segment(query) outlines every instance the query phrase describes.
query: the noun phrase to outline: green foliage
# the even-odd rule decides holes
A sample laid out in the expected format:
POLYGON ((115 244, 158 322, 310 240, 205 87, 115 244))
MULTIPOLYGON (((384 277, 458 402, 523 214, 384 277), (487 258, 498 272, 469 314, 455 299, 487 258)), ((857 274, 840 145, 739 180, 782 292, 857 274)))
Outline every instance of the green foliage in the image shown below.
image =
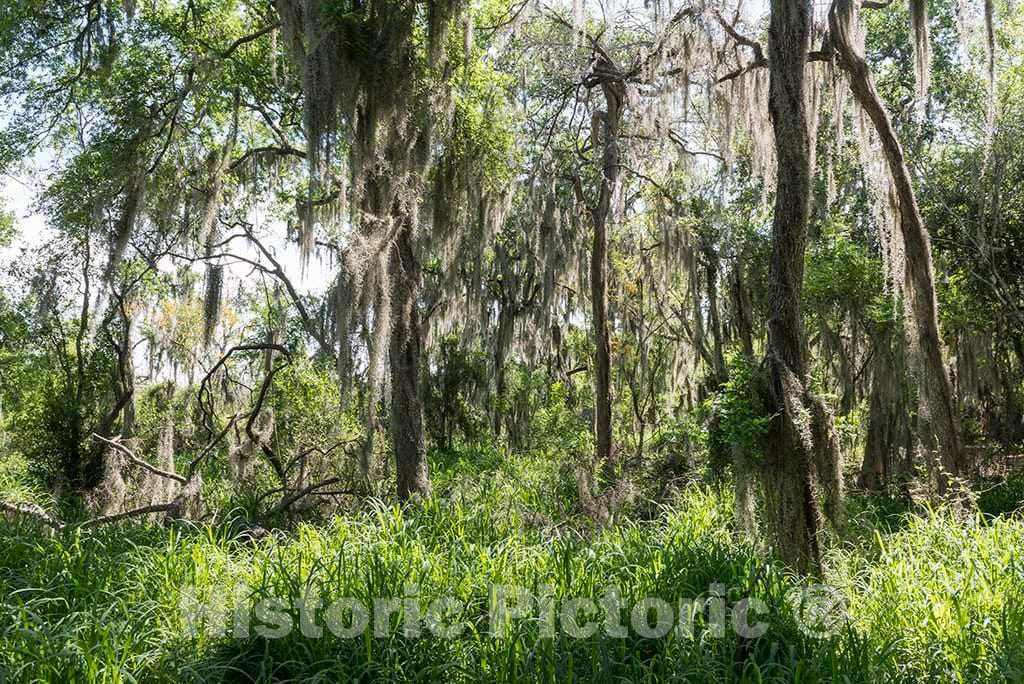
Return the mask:
POLYGON ((475 443, 485 439, 488 426, 481 398, 486 395, 488 379, 486 354, 478 350, 462 349, 456 336, 451 336, 441 341, 433 362, 428 370, 424 392, 424 409, 427 432, 437 446, 448 450, 460 443, 475 443))
POLYGON ((590 453, 593 447, 590 385, 584 373, 576 373, 566 382, 552 382, 543 369, 530 369, 521 363, 509 363, 506 367, 506 390, 493 409, 502 416, 510 447, 516 452, 540 451, 554 458, 563 459, 570 454, 590 453))
POLYGON ((495 404, 493 409, 501 419, 511 446, 517 450, 529 450, 532 433, 530 422, 542 403, 548 386, 543 373, 531 370, 522 364, 511 362, 506 365, 506 387, 502 396, 495 397, 495 404))
MULTIPOLYGON (((863 13, 866 30, 866 53, 878 87, 897 126, 905 131, 904 143, 913 148, 937 137, 948 136, 941 123, 957 118, 976 121, 984 120, 985 104, 979 70, 973 69, 959 57, 957 5, 932 0, 928 2, 930 37, 932 52, 932 81, 929 95, 932 101, 928 117, 919 125, 915 123, 913 105, 914 75, 911 28, 906 5, 892 4, 881 10, 863 13)), ((971 51, 977 65, 983 61, 981 41, 983 31, 979 31, 971 51)))
MULTIPOLYGON (((454 106, 449 152, 453 164, 474 164, 487 190, 499 190, 507 186, 516 167, 517 145, 513 136, 515 123, 509 115, 508 101, 512 95, 515 80, 511 75, 500 70, 493 60, 482 59, 487 46, 474 32, 472 43, 466 44, 464 31, 452 31, 449 35, 448 51, 455 77, 453 86, 454 106)), ((502 3, 489 2, 467 10, 474 15, 474 22, 500 22, 507 8, 502 3)))
POLYGON ((818 239, 814 241, 809 252, 804 280, 804 296, 805 308, 822 316, 827 316, 830 323, 835 318, 840 318, 848 312, 859 314, 885 298, 880 261, 854 235, 850 227, 836 220, 831 220, 823 225, 818 239))
MULTIPOLYGON (((324 365, 312 362, 303 357, 296 357, 291 364, 275 375, 269 405, 273 407, 276 417, 276 427, 274 435, 274 448, 281 453, 297 454, 313 446, 328 447, 343 441, 356 440, 363 434, 363 428, 351 406, 346 410, 342 405, 333 369, 324 365)), ((344 463, 343 454, 337 454, 337 465, 341 468, 351 468, 354 463, 344 463)))
POLYGON ((841 453, 846 454, 861 454, 868 417, 866 407, 858 406, 844 414, 834 416, 834 429, 839 440, 841 453))
POLYGON ((1022 566, 1018 551, 1024 536, 1024 522, 1018 517, 988 521, 980 516, 968 517, 944 510, 920 516, 906 515, 903 527, 888 535, 877 534, 873 547, 866 552, 840 551, 834 556, 835 582, 847 588, 854 631, 877 645, 872 665, 893 681, 951 681, 994 682, 1014 679, 1024 663, 1021 646, 1024 629, 1022 566))
POLYGON ((4 409, 0 421, 0 431, 8 434, 6 449, 27 462, 35 478, 49 486, 70 487, 75 490, 94 484, 99 476, 93 441, 87 431, 109 406, 113 357, 107 348, 84 348, 79 374, 77 358, 70 342, 76 333, 78 324, 60 322, 44 336, 42 348, 25 350, 26 320, 19 312, 0 310, 0 319, 4 319, 3 343, 0 347, 0 400, 4 409))
POLYGON ((993 516, 1011 514, 1024 508, 1024 472, 1011 472, 1003 478, 991 478, 985 482, 982 490, 977 499, 977 505, 980 512, 993 516))
POLYGON ((569 404, 571 390, 562 382, 556 382, 551 385, 548 393, 533 415, 530 423, 531 441, 534 448, 550 455, 588 455, 594 452, 592 425, 589 415, 572 409, 569 404))
POLYGON ((649 444, 650 453, 659 464, 659 471, 664 479, 692 474, 698 465, 706 461, 710 437, 708 424, 696 412, 692 412, 673 417, 668 417, 658 424, 649 444))
POLYGON ((11 445, 4 443, 6 440, 0 440, 0 500, 11 501, 29 502, 47 506, 52 505, 52 497, 46 494, 39 485, 38 480, 33 477, 29 464, 24 457, 12 450, 11 445))
MULTIPOLYGON (((111 254, 125 250, 115 276, 142 279, 127 305, 144 341, 159 367, 135 389, 138 452, 148 455, 168 418, 176 425, 175 459, 189 463, 217 430, 251 407, 268 362, 261 353, 236 354, 211 384, 212 425, 200 424, 195 388, 160 382, 168 372, 203 373, 222 350, 204 348, 198 258, 251 265, 225 343, 281 340, 293 355, 275 376, 259 420, 275 423, 267 444, 287 466, 283 477, 259 454, 244 483, 229 476, 228 454, 247 440, 238 428, 204 460, 204 524, 137 525, 43 535, 25 519, 0 521, 0 681, 308 680, 353 681, 994 681, 1020 679, 1024 666, 1024 574, 1019 559, 1023 478, 1014 474, 978 496, 987 519, 911 513, 903 502, 853 499, 853 534, 829 552, 828 577, 850 602, 851 627, 828 640, 800 632, 783 597, 799 582, 734 533, 725 483, 731 469, 756 467, 768 426, 756 363, 734 351, 722 386, 705 350, 738 347, 749 322, 754 357, 763 352, 772 248, 767 197, 739 134, 728 174, 712 171, 728 137, 686 114, 665 148, 664 120, 640 123, 635 94, 656 95, 633 50, 654 45, 644 31, 591 24, 633 74, 620 138, 625 160, 611 218, 610 288, 616 445, 643 455, 608 468, 657 500, 626 503, 613 528, 599 529, 583 514, 573 468, 594 451, 586 257, 590 224, 585 206, 600 183, 600 136, 584 134, 599 119, 596 81, 580 86, 595 47, 560 20, 497 0, 392 4, 331 0, 301 47, 331 46, 297 66, 288 30, 273 31, 283 4, 237 0, 54 2, 22 0, 0 11, 0 97, 13 108, 0 139, 0 170, 46 144, 61 151, 40 204, 58 237, 43 248, 37 273, 17 267, 12 279, 29 292, 0 298, 0 498, 60 507, 47 490, 82 488, 99 478, 91 430, 112 405, 116 329, 99 310, 79 326, 79 307, 120 293, 97 276, 111 254), (513 334, 559 335, 557 355, 507 361, 502 395, 491 399, 489 340, 450 337, 422 347, 422 395, 435 495, 404 508, 379 499, 336 495, 344 516, 308 524, 329 507, 276 517, 272 538, 243 545, 221 521, 226 514, 260 519, 302 465, 305 481, 357 478, 356 447, 368 438, 357 416, 372 400, 361 381, 343 398, 326 348, 313 356, 310 326, 332 343, 350 332, 365 346, 372 332, 338 322, 335 289, 300 294, 305 310, 251 282, 274 280, 272 228, 258 264, 243 256, 248 222, 293 225, 322 200, 324 211, 312 240, 337 262, 394 259, 392 238, 351 243, 347 228, 369 229, 390 212, 433 214, 416 229, 417 305, 465 297, 475 316, 514 312, 513 334), (470 628, 462 639, 407 638, 396 632, 378 639, 192 638, 176 611, 184 585, 208 594, 242 581, 254 598, 309 589, 328 596, 399 597, 410 580, 420 583, 423 602, 448 594, 466 602, 470 628), (702 597, 713 581, 768 603, 770 630, 762 639, 714 638, 701 623, 695 639, 544 638, 534 620, 520 621, 507 641, 487 634, 486 609, 492 584, 553 585, 558 598, 599 594, 605 584, 619 584, 628 599, 702 597), (404 177, 379 207, 350 174, 399 172, 404 154, 432 163, 432 178, 404 177), (146 206, 120 236, 114 230, 142 173, 146 206), (195 245, 196 219, 210 201, 223 235, 195 245), (210 163, 232 141, 223 192, 210 198, 210 163), (315 161, 310 137, 333 149, 315 161)), ((1000 5, 998 120, 990 150, 979 144, 986 103, 980 75, 957 55, 954 5, 932 2, 934 67, 929 117, 916 122, 906 7, 894 4, 865 14, 871 70, 896 123, 934 242, 943 329, 950 347, 974 332, 992 335, 993 362, 1020 365, 1024 246, 1024 74, 1017 53, 1024 12, 1000 5)), ((860 451, 872 342, 901 328, 898 302, 887 296, 863 177, 852 140, 833 156, 834 120, 823 114, 802 304, 808 326, 813 390, 828 393, 842 373, 844 411, 835 423, 846 452, 860 451)), ((1006 372, 979 390, 1009 405, 1021 391, 1019 373, 1006 372)), ((693 87, 693 111, 745 117, 693 87)), ((985 423, 958 397, 968 440, 984 438, 985 423)), ((366 288, 352 288, 377 324, 385 313, 366 288)), ((15 220, 0 210, 0 249, 11 243, 15 220)), ((391 478, 389 459, 379 457, 370 490, 391 478)))
POLYGON ((717 438, 739 450, 752 464, 758 460, 762 441, 773 416, 765 415, 763 400, 758 388, 757 369, 752 367, 741 354, 735 353, 728 356, 729 379, 711 400, 710 411, 717 426, 717 438))
POLYGON ((504 96, 499 83, 494 76, 476 77, 474 72, 470 93, 456 95, 452 142, 452 163, 466 163, 469 159, 480 166, 480 176, 487 190, 496 190, 506 186, 511 179, 513 168, 512 159, 514 143, 509 122, 498 107, 504 96), (491 80, 478 83, 486 77, 491 80))
POLYGON ((15 218, 14 214, 6 211, 0 207, 0 248, 10 247, 15 235, 15 218))

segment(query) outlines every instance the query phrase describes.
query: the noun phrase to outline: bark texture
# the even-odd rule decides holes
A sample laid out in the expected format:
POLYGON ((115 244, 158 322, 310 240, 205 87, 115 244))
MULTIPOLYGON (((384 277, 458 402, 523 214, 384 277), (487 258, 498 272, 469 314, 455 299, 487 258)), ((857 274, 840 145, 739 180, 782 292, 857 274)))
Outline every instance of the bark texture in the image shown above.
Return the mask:
POLYGON ((392 246, 393 302, 395 314, 389 349, 389 357, 391 372, 391 427, 397 479, 397 495, 402 499, 429 495, 430 487, 423 422, 423 409, 420 393, 421 327, 418 297, 420 282, 420 269, 415 257, 411 222, 406 218, 392 246))
POLYGON ((908 400, 904 385, 900 349, 893 333, 886 331, 876 346, 873 363, 869 410, 869 420, 863 461, 857 482, 859 488, 871 491, 882 491, 907 470, 906 463, 912 452, 912 441, 908 400))

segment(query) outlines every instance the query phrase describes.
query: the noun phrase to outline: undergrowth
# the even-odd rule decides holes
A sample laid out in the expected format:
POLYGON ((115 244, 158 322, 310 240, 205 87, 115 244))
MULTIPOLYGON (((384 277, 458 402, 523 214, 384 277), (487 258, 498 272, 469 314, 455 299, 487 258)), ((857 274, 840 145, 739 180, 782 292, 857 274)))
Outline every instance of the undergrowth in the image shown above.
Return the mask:
MULTIPOLYGON (((321 524, 303 524, 254 543, 233 538, 230 525, 161 527, 132 524, 93 531, 45 534, 29 523, 0 522, 0 681, 621 681, 952 682, 1020 681, 1024 676, 1024 572, 1017 550, 1024 547, 1024 522, 1015 517, 962 517, 948 512, 886 513, 888 523, 862 539, 830 549, 828 582, 846 601, 848 620, 829 635, 806 630, 806 617, 791 600, 795 588, 809 583, 784 573, 733 533, 729 501, 710 489, 692 486, 651 520, 624 520, 610 529, 594 530, 572 512, 563 476, 547 461, 523 458, 504 463, 449 455, 436 463, 436 496, 408 509, 378 500, 321 524), (326 628, 319 638, 303 635, 295 606, 281 607, 293 629, 280 638, 223 634, 191 630, 182 608, 189 601, 237 593, 238 604, 251 607, 266 598, 355 598, 372 608, 374 599, 397 598, 397 610, 374 637, 373 625, 353 639, 339 638, 326 628), (492 633, 490 618, 498 586, 519 587, 537 595, 549 591, 558 610, 574 596, 600 601, 610 586, 620 591, 625 637, 610 636, 605 629, 579 639, 558 627, 550 637, 537 610, 492 633), (674 629, 661 638, 644 638, 631 625, 630 607, 644 597, 658 597, 677 609, 683 599, 708 599, 720 584, 729 607, 742 598, 760 598, 766 609, 756 616, 768 629, 756 638, 739 637, 730 626, 718 634, 710 610, 697 617, 691 635, 674 629), (456 638, 442 638, 425 627, 417 637, 404 634, 403 619, 441 597, 452 597, 465 606, 451 622, 464 625, 456 638)), ((250 625, 269 624, 250 613, 250 625)))

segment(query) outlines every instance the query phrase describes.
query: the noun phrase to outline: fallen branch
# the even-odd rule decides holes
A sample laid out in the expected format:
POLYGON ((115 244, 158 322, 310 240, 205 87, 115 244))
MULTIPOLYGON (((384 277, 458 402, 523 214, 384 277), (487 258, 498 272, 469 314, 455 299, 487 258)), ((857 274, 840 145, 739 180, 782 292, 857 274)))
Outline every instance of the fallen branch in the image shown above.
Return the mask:
POLYGON ((87 529, 122 520, 147 514, 174 511, 180 509, 180 502, 176 500, 169 503, 152 505, 115 514, 95 518, 70 525, 53 517, 36 504, 23 502, 0 502, 0 509, 20 515, 24 515, 35 519, 57 531, 61 531, 68 527, 87 529))
POLYGON ((54 518, 45 511, 42 507, 37 504, 24 502, 8 502, 0 501, 0 510, 31 517, 56 530, 61 530, 65 527, 64 523, 54 518))

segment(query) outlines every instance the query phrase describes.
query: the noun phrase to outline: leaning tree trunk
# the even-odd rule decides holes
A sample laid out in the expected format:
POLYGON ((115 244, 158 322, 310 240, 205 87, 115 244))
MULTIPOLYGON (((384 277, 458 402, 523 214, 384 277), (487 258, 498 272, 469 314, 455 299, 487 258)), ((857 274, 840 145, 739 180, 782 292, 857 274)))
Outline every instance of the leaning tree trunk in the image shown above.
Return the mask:
POLYGON ((906 283, 916 339, 911 339, 911 348, 916 350, 914 367, 921 386, 921 399, 918 411, 918 435, 930 466, 942 465, 936 481, 941 494, 948 485, 947 475, 957 475, 963 468, 963 453, 952 385, 943 357, 929 237, 922 220, 901 145, 895 133, 890 118, 874 85, 867 63, 855 46, 853 35, 857 23, 856 8, 850 0, 835 0, 829 12, 830 35, 841 67, 847 73, 853 95, 869 117, 879 137, 896 191, 900 227, 906 254, 906 283))
POLYGON ((775 553, 781 560, 798 572, 821 572, 820 532, 821 518, 816 489, 815 470, 834 470, 836 461, 828 414, 807 390, 806 341, 801 319, 801 300, 805 250, 809 220, 812 166, 806 102, 805 69, 812 25, 811 3, 807 0, 772 0, 768 47, 770 77, 769 106, 775 140, 778 186, 775 199, 770 277, 767 365, 769 370, 767 400, 774 419, 770 422, 765 447, 763 470, 767 530, 775 553))
POLYGON ((420 272, 415 256, 411 220, 405 216, 392 248, 391 270, 394 280, 392 295, 395 315, 389 349, 391 376, 391 427, 397 478, 397 493, 400 498, 405 499, 429 494, 430 486, 424 434, 423 411, 420 394, 421 326, 418 299, 420 272))

